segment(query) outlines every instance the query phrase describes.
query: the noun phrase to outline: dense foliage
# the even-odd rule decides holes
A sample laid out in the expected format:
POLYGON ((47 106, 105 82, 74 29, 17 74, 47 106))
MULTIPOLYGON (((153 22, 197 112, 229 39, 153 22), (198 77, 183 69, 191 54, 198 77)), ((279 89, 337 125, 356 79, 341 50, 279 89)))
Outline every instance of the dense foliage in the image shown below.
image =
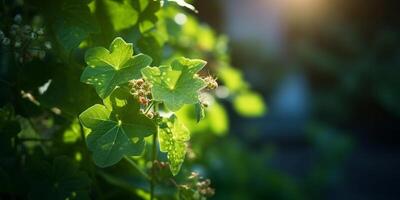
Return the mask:
POLYGON ((215 194, 210 180, 204 177, 206 169, 196 173, 194 162, 202 157, 201 150, 207 140, 223 136, 228 130, 228 120, 224 106, 219 102, 220 98, 232 103, 237 113, 248 117, 261 116, 266 110, 261 96, 251 90, 239 71, 231 66, 227 46, 227 37, 216 35, 212 29, 196 20, 195 15, 197 11, 192 5, 182 0, 62 0, 58 1, 44 0, 35 0, 27 2, 6 0, 1 2, 0 15, 0 55, 1 59, 0 82, 0 130, 0 195, 5 198, 52 199, 107 199, 111 198, 146 199, 205 199, 215 194), (190 160, 186 167, 184 160, 190 160), (215 74, 218 80, 209 74, 215 74))

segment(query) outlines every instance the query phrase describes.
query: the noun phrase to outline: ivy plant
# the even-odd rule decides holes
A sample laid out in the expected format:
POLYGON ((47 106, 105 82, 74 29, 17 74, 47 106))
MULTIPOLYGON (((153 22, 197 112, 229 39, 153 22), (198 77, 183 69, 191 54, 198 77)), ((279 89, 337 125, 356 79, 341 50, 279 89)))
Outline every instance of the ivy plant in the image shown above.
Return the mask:
MULTIPOLYGON (((202 149, 206 139, 223 137, 228 131, 229 119, 224 107, 219 100, 223 98, 238 108, 251 97, 256 97, 259 107, 263 107, 262 101, 244 80, 239 70, 234 69, 230 64, 226 37, 216 35, 211 28, 196 19, 197 9, 185 0, 45 0, 17 1, 9 0, 0 3, 0 180, 0 198, 11 199, 95 199, 118 198, 141 199, 205 199, 215 194, 209 179, 195 172, 195 164, 199 164, 202 155, 197 150, 202 149), (218 90, 219 83, 225 86, 218 90)), ((254 116, 259 109, 246 109, 246 116, 254 116)), ((236 109, 240 114, 245 109, 236 109)))
MULTIPOLYGON (((129 156, 138 156, 143 152, 145 144, 144 137, 153 136, 153 156, 157 151, 156 147, 159 146, 159 151, 167 153, 169 168, 174 176, 178 174, 186 156, 187 143, 190 137, 190 132, 178 119, 176 115, 172 113, 169 117, 165 117, 160 114, 159 106, 163 105, 166 111, 173 112, 177 111, 185 104, 198 104, 200 91, 206 87, 209 78, 201 78, 197 73, 206 65, 205 61, 198 59, 178 58, 172 61, 170 65, 166 65, 155 67, 150 67, 152 58, 143 54, 133 55, 133 45, 125 42, 122 38, 118 37, 110 44, 110 51, 101 47, 97 47, 87 50, 85 57, 87 65, 81 76, 82 82, 92 85, 103 100, 104 105, 95 104, 80 114, 79 118, 83 126, 91 130, 86 139, 87 147, 93 152, 93 159, 98 167, 108 167, 118 163, 125 155, 129 160, 129 156), (148 98, 144 103, 141 99, 144 94, 148 98), (132 88, 127 88, 126 83, 130 81, 132 88), (145 88, 140 87, 147 84, 149 85, 145 88)), ((158 159, 154 156, 153 162, 158 159)))

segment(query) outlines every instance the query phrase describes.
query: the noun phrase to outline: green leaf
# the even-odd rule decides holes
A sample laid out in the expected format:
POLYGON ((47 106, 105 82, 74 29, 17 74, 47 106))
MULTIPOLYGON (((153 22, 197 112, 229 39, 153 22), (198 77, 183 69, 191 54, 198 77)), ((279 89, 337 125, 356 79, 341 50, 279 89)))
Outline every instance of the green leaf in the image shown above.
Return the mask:
POLYGON ((198 96, 199 90, 203 89, 206 85, 202 79, 198 77, 196 73, 202 69, 205 66, 206 62, 202 60, 196 59, 179 58, 172 61, 171 66, 151 67, 147 67, 142 70, 143 77, 152 84, 152 94, 154 100, 164 102, 166 108, 172 111, 177 111, 185 104, 194 104, 198 102, 198 96))
POLYGON ((159 1, 145 0, 140 0, 136 1, 133 1, 132 4, 136 10, 140 11, 138 23, 140 32, 144 33, 152 29, 155 25, 158 19, 156 14, 160 9, 161 5, 159 1))
POLYGON ((93 85, 95 88, 99 96, 103 99, 110 95, 117 86, 128 82, 129 80, 136 79, 141 77, 140 70, 150 64, 153 60, 148 56, 143 54, 139 54, 135 56, 132 56, 133 52, 133 45, 130 43, 126 43, 123 39, 118 37, 111 44, 109 50, 102 47, 97 47, 90 49, 86 52, 85 59, 87 66, 81 76, 81 82, 93 85))
POLYGON ((59 5, 59 7, 49 12, 49 17, 55 17, 55 22, 54 20, 53 26, 57 39, 64 48, 68 51, 70 51, 79 46, 80 43, 89 36, 89 34, 100 31, 94 18, 91 14, 89 8, 85 2, 80 0, 71 0, 63 3, 59 5))
POLYGON ((142 36, 137 42, 137 46, 140 51, 141 52, 150 56, 153 58, 153 65, 156 65, 160 63, 162 58, 163 48, 163 43, 157 40, 157 37, 153 34, 145 34, 147 35, 142 35, 142 36))
POLYGON ((205 111, 203 105, 200 103, 196 103, 195 105, 195 109, 196 119, 197 123, 201 121, 201 120, 205 118, 205 111))
POLYGON ((107 1, 103 1, 103 2, 107 9, 106 10, 108 15, 111 20, 112 25, 115 31, 120 31, 124 29, 128 28, 136 24, 138 20, 139 16, 139 12, 131 5, 131 1, 129 0, 116 1, 106 0, 107 1))
POLYGON ((172 115, 171 117, 165 120, 160 126, 158 140, 159 138, 160 150, 162 152, 166 152, 170 165, 170 169, 173 175, 177 175, 183 162, 185 158, 187 146, 186 142, 190 140, 190 134, 189 130, 185 127, 183 123, 179 122, 176 116, 172 115))
POLYGON ((93 153, 93 157, 96 164, 101 167, 111 166, 119 161, 125 156, 132 156, 141 154, 144 148, 144 137, 154 134, 157 130, 155 124, 149 119, 139 112, 139 104, 130 96, 132 98, 127 98, 122 89, 118 89, 107 99, 103 103, 107 106, 97 104, 89 108, 80 115, 79 118, 83 125, 92 130, 86 138, 88 147, 93 153))

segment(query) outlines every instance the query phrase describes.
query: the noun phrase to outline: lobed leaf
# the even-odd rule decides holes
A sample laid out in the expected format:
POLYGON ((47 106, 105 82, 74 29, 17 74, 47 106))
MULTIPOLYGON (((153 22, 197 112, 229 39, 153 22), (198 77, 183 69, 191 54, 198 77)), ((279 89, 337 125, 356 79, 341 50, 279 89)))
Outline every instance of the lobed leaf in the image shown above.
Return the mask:
POLYGON ((142 69, 142 74, 144 78, 152 84, 152 91, 153 99, 157 101, 161 101, 165 104, 166 108, 172 111, 177 111, 185 104, 194 104, 199 101, 198 94, 200 90, 206 87, 205 82, 195 74, 200 71, 205 66, 206 62, 202 60, 196 59, 178 58, 173 61, 170 66, 152 67, 146 67, 142 69))
POLYGON ((118 89, 108 98, 103 103, 107 106, 97 104, 89 108, 80 115, 79 118, 82 124, 92 130, 86 138, 88 147, 93 153, 93 157, 96 164, 101 167, 108 167, 120 161, 125 155, 127 156, 140 155, 144 148, 144 137, 154 134, 157 130, 155 124, 149 119, 139 112, 139 105, 133 99, 133 97, 129 98, 123 94, 123 89, 118 89))
POLYGON ((100 97, 104 99, 109 96, 116 87, 129 81, 129 80, 136 79, 141 77, 140 70, 150 64, 153 60, 148 56, 143 54, 139 54, 135 56, 132 56, 133 52, 133 45, 130 43, 126 43, 122 38, 118 37, 111 43, 109 50, 102 47, 97 47, 90 49, 86 52, 85 59, 87 66, 81 76, 81 82, 89 84, 93 86, 100 97))

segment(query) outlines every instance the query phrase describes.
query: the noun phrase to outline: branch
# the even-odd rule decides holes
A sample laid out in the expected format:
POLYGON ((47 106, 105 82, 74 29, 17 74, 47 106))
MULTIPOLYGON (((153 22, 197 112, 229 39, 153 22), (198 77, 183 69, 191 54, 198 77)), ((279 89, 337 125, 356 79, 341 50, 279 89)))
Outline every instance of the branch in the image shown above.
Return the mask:
MULTIPOLYGON (((155 134, 153 136, 152 153, 152 166, 151 173, 150 192, 150 200, 153 200, 154 197, 155 181, 155 161, 157 157, 157 132, 155 132, 155 134)), ((158 112, 158 102, 156 102, 154 106, 154 112, 158 112)))

